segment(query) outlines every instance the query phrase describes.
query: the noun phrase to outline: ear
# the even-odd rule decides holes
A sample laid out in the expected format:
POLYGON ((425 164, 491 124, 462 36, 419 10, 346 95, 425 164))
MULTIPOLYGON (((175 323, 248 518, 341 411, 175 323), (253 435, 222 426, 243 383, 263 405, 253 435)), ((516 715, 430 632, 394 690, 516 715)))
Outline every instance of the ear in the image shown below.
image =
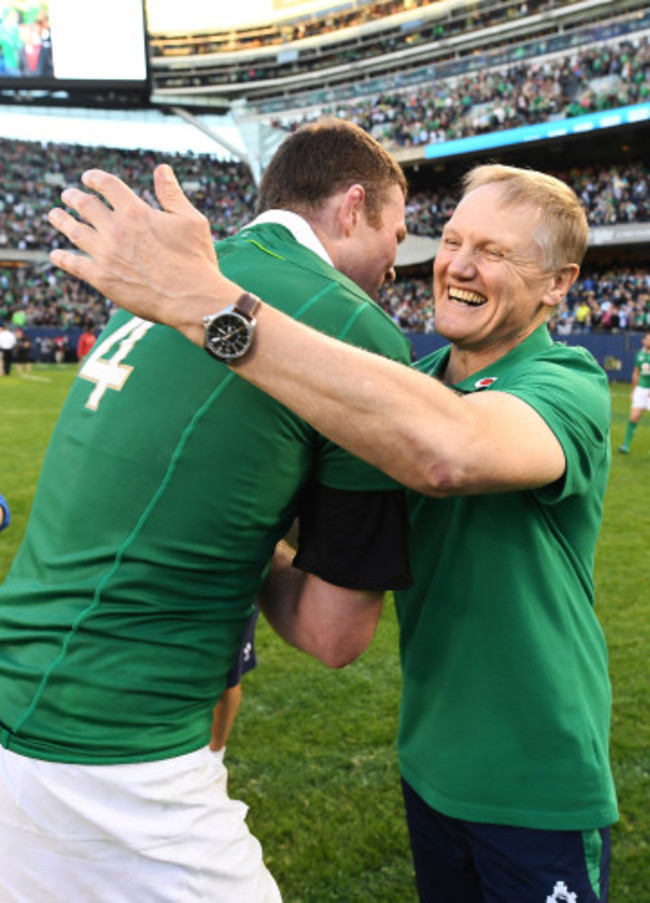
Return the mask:
POLYGON ((365 213, 365 190, 362 185, 355 183, 349 187, 343 196, 339 211, 343 228, 346 235, 350 234, 356 226, 360 220, 361 215, 365 213))
POLYGON ((557 307, 563 299, 568 293, 571 287, 576 280, 579 274, 579 266, 576 264, 568 264, 563 267, 551 275, 549 288, 542 301, 550 307, 557 307))

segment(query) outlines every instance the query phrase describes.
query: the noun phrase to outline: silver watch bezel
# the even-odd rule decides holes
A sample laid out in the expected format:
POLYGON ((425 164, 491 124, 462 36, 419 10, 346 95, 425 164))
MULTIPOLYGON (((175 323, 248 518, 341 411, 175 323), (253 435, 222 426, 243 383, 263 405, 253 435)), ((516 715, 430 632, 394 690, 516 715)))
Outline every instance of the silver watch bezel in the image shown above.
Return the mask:
POLYGON ((205 333, 204 348, 214 358, 226 363, 238 360, 248 352, 252 343, 256 324, 256 320, 245 315, 236 309, 236 305, 232 305, 215 314, 205 316, 203 320, 205 333), (233 320, 245 330, 246 340, 244 344, 232 351, 226 350, 227 346, 224 343, 223 337, 214 334, 214 325, 228 319, 233 320))

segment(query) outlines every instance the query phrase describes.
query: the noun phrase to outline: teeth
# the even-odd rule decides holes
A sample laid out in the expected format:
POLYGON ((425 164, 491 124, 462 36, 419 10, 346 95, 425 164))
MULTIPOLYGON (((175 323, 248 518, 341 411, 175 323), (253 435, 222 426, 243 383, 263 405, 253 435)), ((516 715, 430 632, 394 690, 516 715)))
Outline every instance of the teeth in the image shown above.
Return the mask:
POLYGON ((453 300, 460 301, 470 305, 479 306, 485 303, 487 299, 483 296, 479 294, 458 288, 449 288, 449 297, 453 300))

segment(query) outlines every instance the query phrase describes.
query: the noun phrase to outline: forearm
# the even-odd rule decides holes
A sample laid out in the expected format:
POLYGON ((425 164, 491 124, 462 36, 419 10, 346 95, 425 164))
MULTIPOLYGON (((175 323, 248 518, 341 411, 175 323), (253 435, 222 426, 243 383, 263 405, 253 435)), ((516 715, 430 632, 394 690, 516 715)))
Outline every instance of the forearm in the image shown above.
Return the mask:
POLYGON ((252 352, 233 368, 237 373, 287 406, 334 442, 393 477, 396 481, 425 495, 444 496, 537 487, 557 479, 564 471, 564 458, 559 443, 538 414, 514 396, 493 392, 463 397, 431 377, 399 363, 337 341, 291 319, 264 303, 259 312, 259 326, 252 352))
POLYGON ((351 590, 334 586, 292 567, 294 552, 285 542, 277 547, 270 571, 258 599, 260 608, 273 628, 287 642, 316 658, 329 667, 340 668, 350 663, 364 651, 372 640, 381 611, 383 594, 373 591, 351 590))
POLYGON ((306 574, 292 567, 292 561, 296 551, 283 541, 277 544, 268 575, 257 598, 259 608, 275 631, 289 644, 300 647, 299 631, 296 622, 296 617, 300 596, 305 582, 306 574))
POLYGON ((252 351, 233 368, 239 375, 282 402, 332 441, 387 473, 406 486, 429 493, 441 478, 440 470, 459 458, 454 452, 455 444, 461 442, 467 447, 471 433, 463 439, 465 429, 471 426, 463 416, 462 400, 439 383, 401 364, 337 341, 287 317, 265 303, 259 310, 259 323, 252 351))
MULTIPOLYGON (((436 381, 401 364, 332 339, 294 320, 267 304, 262 304, 257 311, 258 324, 252 350, 231 368, 241 377, 277 399, 334 442, 411 488, 430 494, 461 481, 459 449, 469 449, 474 439, 472 418, 456 395, 436 381)), ((181 332, 196 345, 203 345, 202 317, 237 300, 243 290, 218 273, 212 273, 206 283, 210 288, 199 291, 187 304, 165 308, 165 323, 181 332)))

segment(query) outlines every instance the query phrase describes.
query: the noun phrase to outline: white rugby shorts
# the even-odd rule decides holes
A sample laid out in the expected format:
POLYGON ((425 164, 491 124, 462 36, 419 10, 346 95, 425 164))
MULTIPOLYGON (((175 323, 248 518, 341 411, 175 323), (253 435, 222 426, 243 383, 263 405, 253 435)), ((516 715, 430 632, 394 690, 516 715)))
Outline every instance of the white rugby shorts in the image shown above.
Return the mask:
POLYGON ((633 391, 631 408, 645 410, 650 410, 650 388, 637 386, 633 391))
POLYGON ((227 769, 207 747, 196 752, 158 762, 100 766, 54 763, 28 758, 0 748, 0 901, 7 903, 199 903, 282 903, 279 889, 263 862, 261 846, 246 826, 247 805, 229 798, 227 791, 227 769))

